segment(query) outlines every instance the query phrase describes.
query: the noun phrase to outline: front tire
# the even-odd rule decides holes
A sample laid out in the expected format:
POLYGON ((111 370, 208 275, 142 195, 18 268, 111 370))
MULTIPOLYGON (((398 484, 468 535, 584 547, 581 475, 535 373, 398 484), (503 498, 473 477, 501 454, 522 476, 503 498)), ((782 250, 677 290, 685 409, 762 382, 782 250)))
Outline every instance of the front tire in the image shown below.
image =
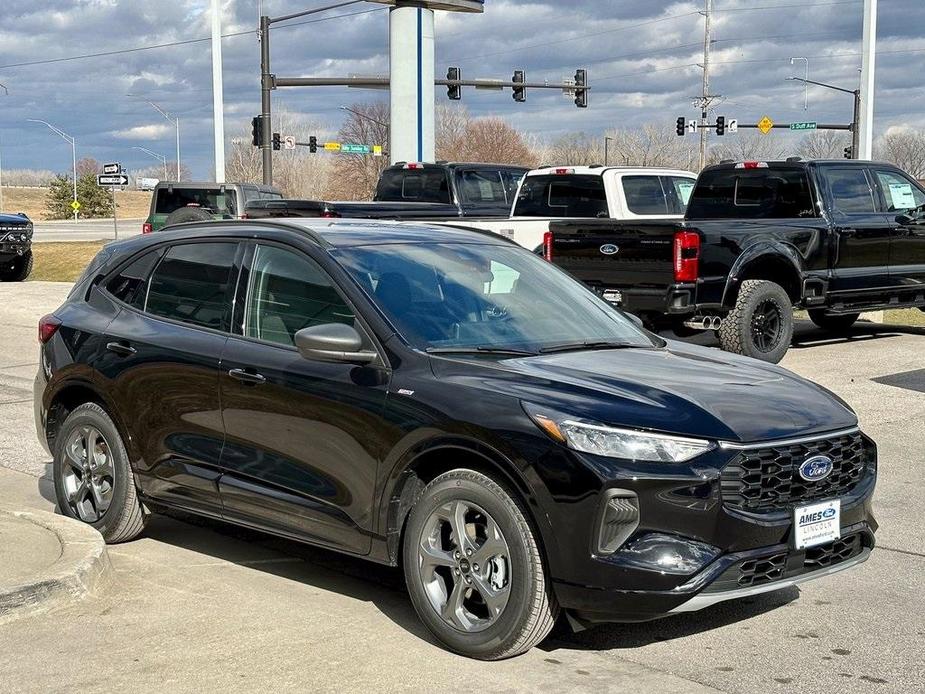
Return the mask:
POLYGON ((24 281, 31 273, 33 269, 34 261, 31 249, 21 256, 16 257, 5 266, 0 269, 0 281, 11 282, 17 282, 24 281))
POLYGON ((473 470, 457 469, 441 475, 427 485, 409 516, 403 544, 403 564, 407 587, 417 614, 435 637, 450 650, 479 660, 497 660, 522 654, 543 640, 554 626, 559 611, 544 569, 537 541, 522 505, 491 478, 473 470))
POLYGON ((63 514, 87 523, 100 532, 106 542, 112 544, 134 539, 143 531, 146 521, 146 514, 138 498, 135 482, 122 439, 109 415, 96 403, 86 403, 76 408, 68 415, 56 436, 53 469, 55 489, 58 507, 63 514))
POLYGON ((858 319, 861 313, 841 314, 835 315, 826 313, 824 309, 813 309, 808 311, 810 319, 814 324, 823 329, 834 332, 843 332, 851 328, 858 319))
POLYGON ((793 334, 792 304, 786 292, 780 285, 765 280, 747 280, 742 282, 735 306, 722 322, 718 334, 721 345, 724 350, 773 363, 779 363, 789 348, 793 334))

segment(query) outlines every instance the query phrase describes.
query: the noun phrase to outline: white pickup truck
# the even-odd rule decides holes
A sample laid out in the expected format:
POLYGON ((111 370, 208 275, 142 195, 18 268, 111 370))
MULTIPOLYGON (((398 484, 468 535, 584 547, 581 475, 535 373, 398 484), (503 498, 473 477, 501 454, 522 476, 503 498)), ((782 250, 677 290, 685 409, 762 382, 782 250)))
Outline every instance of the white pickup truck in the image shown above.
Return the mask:
POLYGON ((603 218, 632 221, 682 218, 696 181, 696 173, 669 169, 590 166, 556 166, 532 170, 525 175, 519 185, 510 217, 506 219, 467 219, 447 224, 485 229, 506 237, 531 250, 540 250, 550 220, 566 218, 603 218))

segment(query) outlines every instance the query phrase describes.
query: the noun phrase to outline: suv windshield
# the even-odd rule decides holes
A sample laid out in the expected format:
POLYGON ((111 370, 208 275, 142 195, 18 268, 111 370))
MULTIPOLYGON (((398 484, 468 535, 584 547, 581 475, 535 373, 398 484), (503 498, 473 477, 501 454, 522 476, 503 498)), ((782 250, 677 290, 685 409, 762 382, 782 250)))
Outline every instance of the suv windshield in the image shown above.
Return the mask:
POLYGON ((612 346, 651 347, 656 343, 620 312, 561 271, 523 249, 505 245, 456 244, 387 244, 337 249, 333 254, 370 296, 410 344, 420 349, 446 351, 457 349, 489 352, 520 351, 528 353, 573 348, 612 346))
POLYGON ((165 187, 157 190, 156 195, 155 214, 169 214, 178 209, 190 206, 197 206, 211 211, 216 214, 235 216, 235 193, 233 189, 227 187, 224 192, 219 188, 197 188, 165 187))
POLYGON ((521 185, 512 216, 535 217, 608 217, 609 213, 603 179, 601 175, 539 175, 526 177, 521 185))

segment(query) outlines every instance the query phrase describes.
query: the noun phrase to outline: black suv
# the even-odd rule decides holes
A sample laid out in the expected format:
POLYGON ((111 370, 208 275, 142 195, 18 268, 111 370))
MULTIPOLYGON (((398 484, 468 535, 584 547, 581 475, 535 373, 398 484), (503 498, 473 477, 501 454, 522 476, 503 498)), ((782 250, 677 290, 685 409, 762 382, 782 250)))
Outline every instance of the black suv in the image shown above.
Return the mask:
POLYGON ((31 221, 24 213, 14 214, 8 214, 0 213, 0 281, 23 281, 31 274, 33 267, 32 241, 33 231, 33 225, 31 221))
POLYGON ((474 658, 495 659, 522 653, 545 637, 562 607, 575 623, 649 619, 780 588, 864 562, 875 543, 871 501, 876 475, 876 448, 845 403, 824 389, 773 365, 696 346, 664 341, 541 258, 497 236, 481 232, 380 223, 244 221, 201 224, 110 244, 95 258, 62 307, 40 321, 41 361, 34 392, 38 433, 52 454, 57 502, 64 513, 94 525, 110 543, 128 540, 142 532, 149 511, 168 508, 194 512, 404 568, 408 590, 420 618, 444 645, 474 658))

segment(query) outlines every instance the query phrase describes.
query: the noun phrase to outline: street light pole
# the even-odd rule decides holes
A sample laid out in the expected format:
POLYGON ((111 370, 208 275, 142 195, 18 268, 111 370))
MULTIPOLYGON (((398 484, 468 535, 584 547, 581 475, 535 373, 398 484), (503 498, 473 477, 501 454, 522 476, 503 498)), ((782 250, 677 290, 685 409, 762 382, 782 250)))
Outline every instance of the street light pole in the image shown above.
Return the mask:
POLYGON ((158 160, 163 164, 164 168, 164 177, 166 181, 169 178, 167 168, 167 160, 166 156, 157 153, 144 147, 134 146, 133 148, 141 151, 153 157, 158 160))
MULTIPOLYGON (((72 150, 73 196, 73 202, 78 203, 77 190, 76 148, 76 139, 46 121, 38 119, 26 119, 30 122, 34 122, 46 125, 50 129, 71 144, 72 150)), ((76 222, 78 218, 78 213, 75 204, 74 209, 74 221, 76 222)))
POLYGON ((371 122, 387 128, 390 127, 389 124, 359 112, 351 108, 344 106, 340 106, 340 109, 351 113, 360 118, 371 122))
MULTIPOLYGON (((809 59, 805 57, 790 57, 790 64, 794 65, 796 61, 804 61, 805 65, 805 81, 808 81, 808 75, 809 63, 809 59)), ((808 111, 808 82, 804 86, 804 111, 808 111)))
MULTIPOLYGON (((180 147, 180 121, 179 116, 172 116, 166 111, 153 101, 142 97, 144 101, 154 108, 158 112, 167 120, 175 125, 176 131, 176 163, 177 161, 176 176, 178 183, 180 179, 180 167, 181 161, 180 156, 181 152, 180 147)), ((133 94, 129 94, 126 96, 138 96, 133 94)))

